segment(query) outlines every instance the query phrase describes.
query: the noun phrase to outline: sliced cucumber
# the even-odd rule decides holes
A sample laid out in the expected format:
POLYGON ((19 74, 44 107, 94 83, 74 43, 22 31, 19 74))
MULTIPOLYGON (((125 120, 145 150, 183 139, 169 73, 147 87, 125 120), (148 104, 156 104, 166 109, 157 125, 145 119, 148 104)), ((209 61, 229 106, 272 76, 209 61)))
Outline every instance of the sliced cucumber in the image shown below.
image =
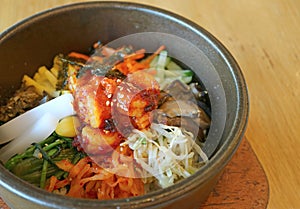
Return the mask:
POLYGON ((158 59, 158 55, 154 57, 150 64, 150 69, 152 67, 156 67, 158 59))
POLYGON ((167 58, 167 51, 161 51, 158 57, 158 61, 157 62, 156 67, 161 69, 165 69, 167 58))
POLYGON ((171 57, 168 57, 168 53, 164 50, 165 51, 161 51, 159 55, 155 56, 150 64, 150 68, 152 71, 155 70, 155 74, 154 76, 157 81, 160 85, 160 88, 163 89, 165 85, 175 80, 179 80, 185 83, 188 83, 192 81, 192 78, 194 74, 193 71, 189 70, 183 70, 178 64, 171 60, 171 57))
POLYGON ((182 69, 178 64, 173 61, 170 61, 166 67, 168 71, 169 69, 170 71, 173 70, 171 71, 176 70, 182 70, 182 69))

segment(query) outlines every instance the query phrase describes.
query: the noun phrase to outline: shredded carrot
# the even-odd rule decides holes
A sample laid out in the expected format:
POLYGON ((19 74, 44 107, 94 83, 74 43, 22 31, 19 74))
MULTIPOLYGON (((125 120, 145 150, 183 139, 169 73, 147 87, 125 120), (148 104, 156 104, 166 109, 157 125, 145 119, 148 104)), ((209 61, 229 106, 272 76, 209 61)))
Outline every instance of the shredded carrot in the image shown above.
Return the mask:
POLYGON ((140 55, 136 56, 130 57, 129 58, 125 58, 123 62, 119 63, 115 66, 115 69, 117 69, 125 75, 130 74, 128 73, 133 73, 139 70, 147 69, 148 67, 148 65, 143 64, 140 62, 139 62, 134 58, 138 58, 142 56, 140 55))
POLYGON ((85 188, 87 195, 92 195, 96 197, 96 192, 94 192, 94 188, 96 183, 98 182, 96 181, 88 181, 85 186, 85 188))
POLYGON ((72 57, 85 60, 87 61, 90 57, 84 54, 76 52, 71 52, 67 55, 70 57, 72 57))
POLYGON ((57 181, 55 185, 54 190, 57 189, 63 188, 64 187, 68 185, 69 184, 69 180, 67 179, 63 179, 65 180, 57 181))
POLYGON ((71 180, 70 184, 70 188, 67 194, 65 195, 73 197, 79 197, 77 198, 83 197, 84 193, 83 195, 83 190, 82 186, 84 185, 80 185, 79 179, 77 178, 75 178, 71 180))
POLYGON ((141 62, 146 65, 150 65, 151 62, 154 58, 156 56, 162 51, 165 49, 165 46, 163 45, 159 47, 153 54, 143 61, 141 62))
POLYGON ((69 172, 74 166, 68 159, 64 159, 55 163, 57 167, 65 171, 69 172))
MULTIPOLYGON (((69 161, 65 160, 61 162, 56 163, 60 168, 66 171, 69 171, 69 174, 67 178, 63 180, 58 180, 54 175, 50 179, 47 188, 47 190, 51 192, 57 189, 63 188, 68 185, 69 189, 66 195, 72 197, 102 199, 102 200, 107 199, 121 198, 140 195, 144 194, 144 184, 141 179, 129 177, 125 177, 109 172, 98 165, 94 162, 88 157, 81 159, 77 164, 73 165, 69 161)), ((121 152, 124 154, 128 154, 128 157, 131 157, 132 152, 129 148, 125 148, 121 150, 118 148, 113 152, 121 152)), ((133 166, 129 164, 129 169, 132 173, 129 175, 134 175, 133 166)), ((121 157, 117 159, 120 161, 121 157)), ((120 164, 123 162, 119 162, 120 164)))
POLYGON ((155 56, 159 54, 161 51, 165 49, 165 46, 162 45, 150 56, 144 60, 143 61, 139 61, 139 59, 143 58, 145 55, 145 49, 143 49, 139 50, 134 53, 129 55, 124 58, 123 62, 118 63, 114 68, 115 69, 117 69, 125 75, 136 72, 140 70, 148 69, 152 60, 153 60, 155 56))
POLYGON ((100 47, 102 45, 100 41, 97 42, 96 41, 93 45, 94 50, 95 49, 100 47))
POLYGON ((84 167, 90 160, 90 159, 86 157, 86 158, 81 159, 70 171, 69 176, 69 178, 75 178, 80 172, 84 167))
POLYGON ((134 53, 130 54, 126 56, 125 55, 125 59, 128 59, 135 60, 143 58, 145 55, 146 51, 145 49, 141 49, 139 50, 134 53))
POLYGON ((56 177, 57 176, 51 176, 50 181, 49 179, 49 184, 46 189, 47 191, 52 192, 53 191, 58 180, 56 177))

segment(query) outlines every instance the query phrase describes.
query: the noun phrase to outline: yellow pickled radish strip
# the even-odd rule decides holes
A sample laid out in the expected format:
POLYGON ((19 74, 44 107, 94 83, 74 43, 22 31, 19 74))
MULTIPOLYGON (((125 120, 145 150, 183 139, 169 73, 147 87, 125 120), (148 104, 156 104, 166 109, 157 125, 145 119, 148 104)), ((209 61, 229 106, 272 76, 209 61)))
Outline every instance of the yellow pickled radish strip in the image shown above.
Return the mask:
POLYGON ((68 116, 70 117, 63 118, 58 124, 55 131, 57 134, 66 137, 75 137, 77 135, 76 132, 76 127, 78 127, 79 122, 77 117, 75 116, 68 116))

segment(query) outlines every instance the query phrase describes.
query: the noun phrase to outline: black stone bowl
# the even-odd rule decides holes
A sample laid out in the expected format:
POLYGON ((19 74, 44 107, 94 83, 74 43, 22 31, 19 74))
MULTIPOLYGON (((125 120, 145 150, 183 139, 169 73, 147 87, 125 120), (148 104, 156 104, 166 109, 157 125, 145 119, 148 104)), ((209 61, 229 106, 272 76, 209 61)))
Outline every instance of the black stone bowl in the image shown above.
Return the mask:
MULTIPOLYGON (((67 53, 71 51, 88 52, 91 45, 99 39, 104 43, 132 34, 146 32, 146 36, 153 33, 146 42, 151 47, 155 48, 161 44, 165 44, 170 52, 176 58, 191 67, 204 84, 208 91, 212 108, 212 123, 204 150, 210 157, 209 163, 203 167, 192 176, 170 187, 163 189, 138 197, 123 199, 102 201, 72 198, 51 193, 35 187, 19 179, 0 165, 0 195, 11 208, 21 209, 44 208, 76 209, 83 208, 95 209, 104 208, 164 208, 181 209, 198 208, 205 200, 213 188, 226 165, 236 150, 243 136, 247 122, 249 109, 247 89, 245 81, 239 67, 231 55, 220 42, 204 29, 192 22, 173 13, 156 8, 139 4, 110 2, 91 2, 70 5, 48 10, 24 20, 5 31, 0 36, 0 97, 2 101, 12 94, 13 90, 19 87, 23 74, 33 75, 40 65, 46 65, 50 67, 54 56, 59 53, 67 53)), ((139 36, 133 39, 138 48, 144 46, 144 39, 139 36)))

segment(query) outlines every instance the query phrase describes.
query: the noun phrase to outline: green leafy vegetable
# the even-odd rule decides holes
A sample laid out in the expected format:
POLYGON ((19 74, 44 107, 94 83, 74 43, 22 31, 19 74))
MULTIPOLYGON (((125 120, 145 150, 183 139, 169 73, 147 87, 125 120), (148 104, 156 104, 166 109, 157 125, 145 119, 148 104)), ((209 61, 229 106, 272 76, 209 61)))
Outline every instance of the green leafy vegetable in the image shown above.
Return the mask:
POLYGON ((64 159, 69 159, 72 163, 76 163, 86 155, 78 151, 72 145, 73 138, 62 137, 58 135, 54 132, 53 134, 44 140, 29 147, 24 153, 18 154, 9 159, 5 164, 5 167, 17 176, 26 181, 42 188, 44 188, 46 184, 47 179, 54 175, 58 178, 64 178, 69 174, 64 171, 60 170, 54 163, 64 159))

